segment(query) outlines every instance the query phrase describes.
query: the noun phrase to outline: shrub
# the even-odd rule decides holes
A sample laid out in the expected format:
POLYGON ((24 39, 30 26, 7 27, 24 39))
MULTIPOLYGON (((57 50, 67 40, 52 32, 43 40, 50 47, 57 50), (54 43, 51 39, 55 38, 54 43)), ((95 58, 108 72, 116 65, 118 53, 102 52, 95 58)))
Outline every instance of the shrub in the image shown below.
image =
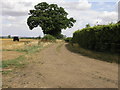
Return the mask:
POLYGON ((72 38, 73 37, 68 37, 64 39, 66 42, 71 42, 72 38))
POLYGON ((55 41, 57 39, 53 36, 48 34, 46 35, 41 39, 43 39, 49 41, 55 41))
POLYGON ((64 39, 65 38, 63 34, 59 34, 55 37, 58 39, 64 39))

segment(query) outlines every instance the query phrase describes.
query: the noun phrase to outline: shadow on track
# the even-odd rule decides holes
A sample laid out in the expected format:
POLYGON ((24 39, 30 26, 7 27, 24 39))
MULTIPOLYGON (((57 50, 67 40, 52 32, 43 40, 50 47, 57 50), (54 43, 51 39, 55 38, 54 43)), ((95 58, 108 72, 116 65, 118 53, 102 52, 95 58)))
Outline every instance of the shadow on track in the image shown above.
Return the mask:
POLYGON ((98 52, 85 49, 82 48, 77 45, 73 44, 75 45, 72 45, 68 43, 64 46, 67 48, 67 49, 73 53, 74 53, 84 56, 94 59, 105 61, 112 63, 112 62, 116 63, 120 63, 118 59, 120 58, 120 56, 117 54, 110 53, 98 52))

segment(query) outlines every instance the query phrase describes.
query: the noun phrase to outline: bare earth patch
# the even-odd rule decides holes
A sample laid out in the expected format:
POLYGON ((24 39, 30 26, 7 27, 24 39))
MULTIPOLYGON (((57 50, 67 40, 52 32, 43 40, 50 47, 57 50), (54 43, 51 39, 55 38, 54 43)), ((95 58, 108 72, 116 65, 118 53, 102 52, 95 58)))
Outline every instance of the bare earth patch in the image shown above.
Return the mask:
POLYGON ((21 55, 25 54, 23 53, 22 53, 15 51, 2 51, 2 60, 9 60, 14 59, 20 56, 21 55))

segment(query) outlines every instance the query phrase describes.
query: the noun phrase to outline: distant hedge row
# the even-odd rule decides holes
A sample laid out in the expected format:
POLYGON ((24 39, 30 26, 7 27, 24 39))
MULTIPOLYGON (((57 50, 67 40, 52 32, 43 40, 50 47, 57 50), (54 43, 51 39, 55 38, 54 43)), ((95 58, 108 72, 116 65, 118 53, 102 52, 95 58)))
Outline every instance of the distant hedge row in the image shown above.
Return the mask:
POLYGON ((73 43, 78 43, 81 47, 93 50, 100 51, 115 52, 115 53, 118 52, 116 53, 120 52, 120 24, 111 24, 107 25, 100 25, 92 27, 88 27, 81 30, 79 30, 75 32, 74 32, 72 40, 73 43))

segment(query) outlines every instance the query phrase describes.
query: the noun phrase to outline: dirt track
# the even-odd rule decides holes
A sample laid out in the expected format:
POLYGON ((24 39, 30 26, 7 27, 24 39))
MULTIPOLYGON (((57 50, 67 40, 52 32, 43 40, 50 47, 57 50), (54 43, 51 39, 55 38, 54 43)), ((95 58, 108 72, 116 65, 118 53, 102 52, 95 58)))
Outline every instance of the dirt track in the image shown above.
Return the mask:
POLYGON ((46 48, 39 52, 33 55, 29 61, 29 63, 24 69, 20 69, 14 72, 9 75, 3 76, 3 87, 22 88, 42 88, 40 87, 49 88, 116 88, 118 87, 117 83, 118 77, 118 65, 113 63, 109 63, 102 61, 93 59, 74 53, 70 52, 66 47, 66 44, 64 43, 59 43, 55 44, 50 46, 51 47, 46 48))

